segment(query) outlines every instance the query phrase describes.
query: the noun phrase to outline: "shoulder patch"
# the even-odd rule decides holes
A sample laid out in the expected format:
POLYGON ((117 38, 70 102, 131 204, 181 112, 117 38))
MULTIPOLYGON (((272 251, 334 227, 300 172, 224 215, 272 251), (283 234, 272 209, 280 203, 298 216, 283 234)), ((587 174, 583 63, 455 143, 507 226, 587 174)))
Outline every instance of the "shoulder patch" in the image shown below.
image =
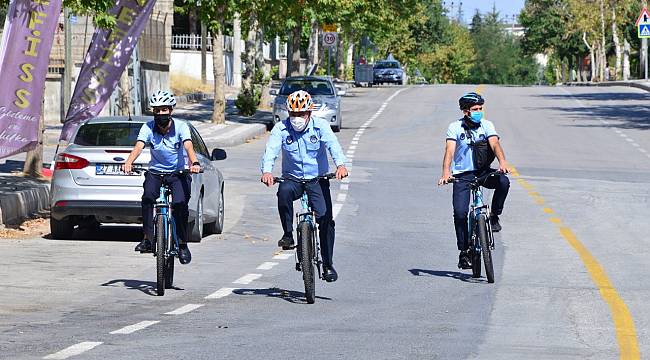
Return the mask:
POLYGON ((290 135, 288 136, 287 136, 285 141, 287 145, 289 145, 293 143, 294 141, 292 136, 290 135))
POLYGON ((313 143, 317 143, 319 140, 317 136, 315 135, 311 135, 310 138, 310 142, 313 143))

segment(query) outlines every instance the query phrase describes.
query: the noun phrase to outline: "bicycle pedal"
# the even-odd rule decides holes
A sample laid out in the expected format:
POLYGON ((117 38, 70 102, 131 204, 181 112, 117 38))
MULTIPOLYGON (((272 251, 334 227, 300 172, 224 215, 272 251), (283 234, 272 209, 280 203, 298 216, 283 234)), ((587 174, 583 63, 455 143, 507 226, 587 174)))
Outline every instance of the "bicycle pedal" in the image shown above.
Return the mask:
POLYGON ((300 273, 301 269, 301 265, 298 263, 296 263, 295 266, 296 271, 299 271, 300 273))

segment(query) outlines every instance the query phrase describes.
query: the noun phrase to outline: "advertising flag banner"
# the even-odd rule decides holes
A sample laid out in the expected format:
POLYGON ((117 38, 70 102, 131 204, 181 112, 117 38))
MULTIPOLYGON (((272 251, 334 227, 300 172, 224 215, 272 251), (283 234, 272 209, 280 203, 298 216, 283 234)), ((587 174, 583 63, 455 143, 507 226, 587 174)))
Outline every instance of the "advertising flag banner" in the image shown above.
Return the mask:
POLYGON ((117 86, 120 78, 127 65, 139 37, 154 7, 155 0, 118 0, 115 5, 109 12, 116 17, 117 22, 113 29, 97 29, 94 34, 79 75, 67 113, 60 140, 69 141, 77 126, 86 119, 96 117, 101 111, 117 86))
POLYGON ((0 94, 0 158, 31 150, 37 145, 42 111, 45 82, 49 63, 49 57, 62 5, 62 0, 13 0, 9 5, 2 41, 2 49, 0 53, 0 83, 2 87, 0 94))

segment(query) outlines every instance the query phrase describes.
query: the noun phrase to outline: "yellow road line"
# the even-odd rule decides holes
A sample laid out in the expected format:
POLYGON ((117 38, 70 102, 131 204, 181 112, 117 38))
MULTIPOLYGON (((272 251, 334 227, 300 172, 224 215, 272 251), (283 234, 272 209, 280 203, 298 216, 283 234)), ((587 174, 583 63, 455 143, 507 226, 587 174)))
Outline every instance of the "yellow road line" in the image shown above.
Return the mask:
MULTIPOLYGON (((601 296, 609 306, 613 321, 620 351, 620 359, 640 359, 640 354, 635 326, 633 318, 627 306, 614 287, 607 275, 603 267, 593 256, 589 251, 578 239, 571 229, 562 224, 562 220, 555 216, 548 219, 557 225, 560 233, 573 249, 577 252, 595 284, 598 288, 601 296)), ((530 183, 525 180, 520 178, 519 172, 513 167, 512 172, 512 176, 517 179, 517 182, 524 187, 532 198, 540 205, 544 205, 544 200, 538 192, 534 191, 534 187, 530 183)), ((546 214, 555 215, 555 212, 549 207, 544 207, 543 210, 546 214)))

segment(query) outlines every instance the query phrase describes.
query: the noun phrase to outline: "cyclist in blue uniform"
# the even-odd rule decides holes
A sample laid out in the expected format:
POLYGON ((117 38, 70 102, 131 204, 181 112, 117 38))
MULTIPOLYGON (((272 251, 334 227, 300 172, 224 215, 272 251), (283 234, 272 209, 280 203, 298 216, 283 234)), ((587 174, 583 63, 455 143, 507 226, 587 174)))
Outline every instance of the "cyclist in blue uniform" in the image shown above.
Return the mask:
POLYGON ((332 205, 329 180, 323 179, 308 183, 303 187, 302 183, 290 179, 310 180, 329 173, 328 150, 337 168, 336 173, 337 180, 347 176, 348 172, 344 164, 347 160, 337 139, 326 120, 310 116, 314 106, 310 94, 301 90, 289 95, 286 102, 289 114, 289 118, 276 124, 272 130, 261 162, 262 182, 269 186, 273 185, 274 181, 272 173, 275 161, 282 150, 282 177, 290 181, 280 182, 278 190, 278 208, 284 234, 278 243, 280 247, 287 248, 293 246, 293 202, 302 196, 303 190, 307 192, 311 207, 315 212, 318 225, 323 265, 323 278, 329 282, 337 281, 338 276, 332 261, 335 233, 335 225, 332 216, 332 205))
POLYGON ((499 219, 503 209, 510 185, 508 177, 504 175, 510 171, 496 131, 493 123, 483 118, 483 107, 485 100, 481 95, 473 92, 463 95, 459 100, 459 104, 464 116, 460 119, 450 124, 447 131, 446 146, 443 160, 442 175, 437 185, 446 184, 452 176, 459 181, 453 182, 453 214, 459 257, 458 268, 467 269, 471 267, 468 251, 469 246, 467 217, 470 199, 470 190, 469 185, 471 180, 489 173, 496 173, 482 184, 485 188, 495 189, 492 200, 490 219, 492 230, 496 232, 501 230, 499 219), (498 169, 491 169, 490 165, 495 156, 499 164, 498 169))
MULTIPOLYGON (((187 245, 188 232, 187 228, 189 212, 188 205, 191 194, 191 176, 187 174, 171 174, 175 171, 188 168, 186 157, 190 160, 189 172, 196 173, 200 172, 200 166, 193 147, 189 126, 181 121, 174 121, 171 115, 176 104, 174 95, 166 91, 158 91, 149 98, 149 104, 154 114, 154 120, 146 123, 141 128, 135 145, 124 165, 125 172, 131 172, 133 163, 147 145, 150 146, 151 159, 149 163, 149 170, 159 174, 169 173, 165 176, 172 193, 172 213, 176 227, 176 231, 179 241, 179 260, 183 265, 191 262, 191 254, 187 245)), ((148 170, 145 174, 144 191, 142 198, 142 211, 144 239, 136 246, 135 251, 143 252, 151 252, 152 248, 150 239, 153 239, 153 206, 160 194, 161 178, 152 174, 148 170)))

